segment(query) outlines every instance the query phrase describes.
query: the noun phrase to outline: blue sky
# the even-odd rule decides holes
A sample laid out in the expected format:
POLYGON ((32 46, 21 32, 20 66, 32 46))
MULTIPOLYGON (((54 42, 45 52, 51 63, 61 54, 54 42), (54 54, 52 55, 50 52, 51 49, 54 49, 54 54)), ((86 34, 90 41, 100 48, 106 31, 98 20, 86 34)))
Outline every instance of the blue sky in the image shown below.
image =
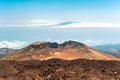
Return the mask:
POLYGON ((27 44, 29 44, 36 41, 54 41, 61 42, 67 40, 75 40, 83 42, 91 46, 92 45, 98 45, 103 44, 116 43, 120 42, 119 33, 120 35, 120 0, 0 0, 0 46, 2 47, 6 47, 15 48, 19 43, 18 47, 22 46, 26 43, 27 44))
POLYGON ((0 0, 0 18, 1 23, 10 24, 25 23, 25 21, 30 20, 57 20, 74 21, 79 21, 96 22, 118 22, 120 15, 119 17, 120 9, 119 11, 120 5, 120 1, 118 0, 0 0))

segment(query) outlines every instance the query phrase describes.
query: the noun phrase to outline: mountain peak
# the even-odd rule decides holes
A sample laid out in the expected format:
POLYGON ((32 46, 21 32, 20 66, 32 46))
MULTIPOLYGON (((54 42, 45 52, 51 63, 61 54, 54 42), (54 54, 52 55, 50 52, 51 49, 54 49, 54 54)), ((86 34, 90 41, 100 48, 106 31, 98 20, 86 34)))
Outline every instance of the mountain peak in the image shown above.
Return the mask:
POLYGON ((32 44, 27 47, 28 48, 40 49, 49 48, 57 48, 58 47, 58 43, 54 42, 50 43, 52 42, 36 42, 32 44))
POLYGON ((75 41, 66 41, 63 43, 59 44, 55 42, 46 42, 42 41, 44 42, 36 42, 28 46, 27 48, 39 49, 50 48, 56 48, 60 47, 63 48, 67 47, 68 48, 73 48, 82 47, 86 46, 82 43, 75 41))
POLYGON ((8 56, 2 59, 5 60, 46 60, 54 58, 56 58, 68 60, 76 59, 80 58, 89 59, 104 60, 120 60, 120 59, 114 56, 103 53, 95 50, 87 46, 82 43, 75 41, 66 41, 63 43, 59 44, 55 42, 36 42, 24 48, 19 50, 8 56))
POLYGON ((70 41, 72 40, 68 41, 63 42, 65 43, 60 44, 61 46, 68 47, 76 48, 77 47, 84 47, 86 46, 82 43, 75 41, 70 41))
POLYGON ((48 42, 42 41, 40 42, 36 42, 31 45, 37 45, 46 44, 48 42))

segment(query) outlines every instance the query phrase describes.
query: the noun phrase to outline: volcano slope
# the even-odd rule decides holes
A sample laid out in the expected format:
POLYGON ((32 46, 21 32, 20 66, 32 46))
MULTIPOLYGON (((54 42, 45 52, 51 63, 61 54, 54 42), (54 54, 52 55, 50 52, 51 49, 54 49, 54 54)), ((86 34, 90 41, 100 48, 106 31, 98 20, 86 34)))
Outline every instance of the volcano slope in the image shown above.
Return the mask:
POLYGON ((5 61, 1 60, 0 63, 0 80, 120 80, 120 61, 111 61, 95 60, 81 59, 71 60, 53 59, 48 59, 50 60, 39 61, 41 60, 37 60, 19 61, 5 61))
POLYGON ((101 60, 120 60, 120 58, 107 54, 100 52, 89 47, 82 43, 81 43, 74 41, 67 41, 65 42, 61 44, 60 44, 53 42, 54 43, 48 42, 36 42, 22 49, 18 50, 12 54, 6 57, 2 58, 2 60, 14 60, 18 61, 33 60, 46 60, 54 58, 56 58, 68 60, 78 59, 80 58, 84 59, 88 59, 92 60, 90 59, 101 60))
POLYGON ((102 53, 91 48, 81 43, 73 41, 67 41, 63 43, 62 44, 46 42, 37 42, 30 45, 24 48, 19 50, 8 56, 1 59, 0 62, 0 80, 120 80, 120 58, 113 56, 108 54, 102 53))

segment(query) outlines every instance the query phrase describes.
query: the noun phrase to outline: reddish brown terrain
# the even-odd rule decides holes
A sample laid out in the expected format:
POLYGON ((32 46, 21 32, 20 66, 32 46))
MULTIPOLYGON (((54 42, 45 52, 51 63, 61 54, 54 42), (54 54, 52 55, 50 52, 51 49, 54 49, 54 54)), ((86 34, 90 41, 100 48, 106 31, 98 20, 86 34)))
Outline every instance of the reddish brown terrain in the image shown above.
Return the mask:
POLYGON ((111 61, 93 60, 80 59, 74 60, 69 60, 53 59, 49 59, 51 60, 41 61, 34 60, 24 61, 0 61, 0 80, 120 80, 120 62, 118 61, 111 61))
POLYGON ((24 48, 19 50, 8 56, 2 59, 3 60, 16 60, 20 61, 29 60, 46 60, 54 58, 58 58, 68 60, 77 59, 81 58, 84 59, 88 59, 92 60, 90 59, 101 60, 120 60, 120 58, 107 54, 100 52, 91 48, 87 46, 82 43, 81 43, 74 41, 67 41, 61 44, 48 42, 37 42, 30 45, 24 48))
POLYGON ((0 62, 0 80, 120 80, 120 58, 107 54, 97 51, 81 43, 73 41, 67 41, 63 43, 62 44, 46 42, 37 42, 30 45, 24 48, 14 52, 14 53, 8 56, 1 59, 0 62))

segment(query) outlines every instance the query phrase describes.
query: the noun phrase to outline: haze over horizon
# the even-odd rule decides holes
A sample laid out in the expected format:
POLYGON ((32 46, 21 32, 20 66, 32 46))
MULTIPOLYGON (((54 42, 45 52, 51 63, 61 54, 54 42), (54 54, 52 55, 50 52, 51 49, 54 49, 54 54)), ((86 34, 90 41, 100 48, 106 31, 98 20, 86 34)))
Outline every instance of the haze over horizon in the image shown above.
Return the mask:
POLYGON ((0 0, 0 48, 8 47, 9 48, 19 48, 29 44, 33 42, 40 41, 50 41, 54 42, 54 41, 58 42, 62 42, 68 40, 72 40, 79 41, 91 46, 96 45, 109 44, 116 43, 120 43, 120 37, 119 39, 120 29, 120 0, 0 0))

